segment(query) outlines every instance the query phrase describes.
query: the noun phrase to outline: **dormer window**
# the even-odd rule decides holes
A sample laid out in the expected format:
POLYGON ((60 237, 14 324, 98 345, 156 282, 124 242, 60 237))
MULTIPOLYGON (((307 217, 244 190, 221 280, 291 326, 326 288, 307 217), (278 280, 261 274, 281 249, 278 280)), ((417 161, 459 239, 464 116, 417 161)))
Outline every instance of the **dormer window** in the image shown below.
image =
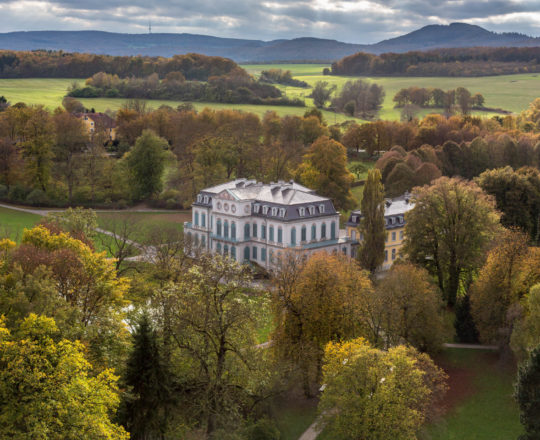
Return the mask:
POLYGON ((309 213, 310 215, 314 215, 315 213, 315 207, 313 206, 309 206, 309 213))
POLYGON ((304 215, 305 217, 305 208, 303 207, 301 208, 299 208, 299 215, 303 217, 304 215))
POLYGON ((322 204, 320 204, 319 207, 319 213, 324 213, 325 211, 325 206, 322 204))
POLYGON ((254 203, 254 211, 255 213, 259 213, 260 211, 260 204, 256 203, 255 205, 254 203))
POLYGON ((354 223, 358 222, 357 221, 357 217, 358 216, 354 215, 351 217, 351 221, 354 223))
POLYGON ((263 215, 267 215, 268 214, 268 210, 270 208, 266 205, 264 205, 263 208, 263 215))
POLYGON ((279 216, 281 217, 285 217, 285 209, 283 208, 282 207, 279 211, 279 216))
POLYGON ((197 195, 197 202, 200 203, 202 198, 202 196, 201 195, 197 195))
POLYGON ((208 204, 209 200, 209 197, 208 196, 204 196, 204 203, 207 204, 208 204))
POLYGON ((271 214, 273 216, 277 216, 277 209, 276 207, 272 207, 271 214))

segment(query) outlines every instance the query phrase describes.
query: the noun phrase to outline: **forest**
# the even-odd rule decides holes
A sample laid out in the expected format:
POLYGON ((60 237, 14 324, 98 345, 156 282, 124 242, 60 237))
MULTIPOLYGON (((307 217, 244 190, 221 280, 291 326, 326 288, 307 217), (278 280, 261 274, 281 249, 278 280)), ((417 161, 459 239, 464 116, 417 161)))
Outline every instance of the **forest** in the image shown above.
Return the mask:
POLYGON ((444 77, 483 76, 538 72, 540 71, 540 47, 508 48, 481 48, 438 49, 427 51, 413 51, 401 54, 393 53, 385 53, 378 55, 360 52, 343 58, 333 63, 331 69, 325 68, 323 74, 358 76, 440 76, 444 77))

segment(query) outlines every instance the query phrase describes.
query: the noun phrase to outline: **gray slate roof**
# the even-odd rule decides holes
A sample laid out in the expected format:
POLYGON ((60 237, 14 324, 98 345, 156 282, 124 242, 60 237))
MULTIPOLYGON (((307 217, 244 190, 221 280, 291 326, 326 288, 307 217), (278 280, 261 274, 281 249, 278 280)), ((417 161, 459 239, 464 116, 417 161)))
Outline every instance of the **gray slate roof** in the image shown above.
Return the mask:
MULTIPOLYGON (((405 223, 405 214, 409 211, 414 208, 414 203, 410 201, 411 196, 408 192, 401 196, 385 200, 385 215, 386 228, 390 229, 398 227, 402 227, 405 223)), ((351 214, 347 222, 347 226, 358 226, 362 217, 362 214, 360 210, 351 211, 351 214)))

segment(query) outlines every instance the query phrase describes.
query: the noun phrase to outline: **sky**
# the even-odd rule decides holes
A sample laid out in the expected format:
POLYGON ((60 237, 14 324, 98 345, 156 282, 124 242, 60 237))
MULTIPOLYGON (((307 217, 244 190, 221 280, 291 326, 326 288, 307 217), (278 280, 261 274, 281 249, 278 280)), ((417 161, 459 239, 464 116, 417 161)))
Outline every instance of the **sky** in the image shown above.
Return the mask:
POLYGON ((540 0, 128 0, 0 0, 0 32, 36 30, 99 30, 132 33, 147 33, 150 20, 153 33, 164 32, 193 33, 226 37, 270 40, 283 38, 310 37, 327 38, 356 43, 371 43, 401 35, 429 24, 448 24, 452 22, 463 22, 479 25, 495 32, 518 32, 540 37, 540 0))

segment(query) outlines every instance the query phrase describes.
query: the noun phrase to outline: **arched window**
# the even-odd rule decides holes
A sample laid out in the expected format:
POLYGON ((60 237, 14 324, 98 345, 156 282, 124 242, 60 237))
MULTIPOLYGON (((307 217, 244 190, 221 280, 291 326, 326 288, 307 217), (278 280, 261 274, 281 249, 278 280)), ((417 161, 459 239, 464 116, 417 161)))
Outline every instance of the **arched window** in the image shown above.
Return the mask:
POLYGON ((336 225, 335 221, 332 221, 331 224, 331 238, 332 240, 336 239, 336 225))
POLYGON ((232 239, 236 239, 236 225, 234 221, 232 222, 231 223, 231 237, 232 239))
POLYGON ((218 242, 216 245, 216 250, 218 254, 221 254, 221 243, 218 242))
POLYGON ((199 213, 196 211, 195 210, 194 216, 194 220, 195 226, 198 226, 199 224, 199 213))
POLYGON ((207 214, 203 213, 201 215, 201 225, 202 227, 206 227, 206 215, 207 214))
POLYGON ((217 229, 216 234, 217 236, 221 236, 222 232, 222 226, 221 219, 217 219, 217 229))
POLYGON ((278 243, 282 243, 283 241, 283 232, 281 227, 278 227, 278 243))
POLYGON ((322 223, 321 228, 321 239, 326 238, 326 223, 322 223))
POLYGON ((223 249, 224 249, 223 255, 226 256, 228 256, 229 248, 227 244, 225 244, 223 249))
POLYGON ((250 251, 249 246, 246 246, 244 249, 244 261, 249 261, 250 257, 250 251))
POLYGON ((272 243, 274 240, 274 228, 275 227, 271 226, 269 228, 269 239, 272 243))
POLYGON ((224 223, 224 237, 227 238, 228 238, 229 234, 229 224, 227 220, 225 220, 224 223))
POLYGON ((316 226, 314 223, 311 228, 311 240, 315 241, 317 236, 316 233, 316 226))
POLYGON ((301 229, 301 241, 303 242, 307 241, 307 229, 305 225, 303 225, 301 229))
POLYGON ((296 246, 296 229, 294 226, 291 230, 291 244, 292 246, 296 246))
POLYGON ((233 246, 231 248, 231 256, 235 261, 236 259, 236 248, 237 247, 233 246))
POLYGON ((250 236, 250 224, 248 223, 246 223, 244 227, 244 239, 248 239, 250 236))

